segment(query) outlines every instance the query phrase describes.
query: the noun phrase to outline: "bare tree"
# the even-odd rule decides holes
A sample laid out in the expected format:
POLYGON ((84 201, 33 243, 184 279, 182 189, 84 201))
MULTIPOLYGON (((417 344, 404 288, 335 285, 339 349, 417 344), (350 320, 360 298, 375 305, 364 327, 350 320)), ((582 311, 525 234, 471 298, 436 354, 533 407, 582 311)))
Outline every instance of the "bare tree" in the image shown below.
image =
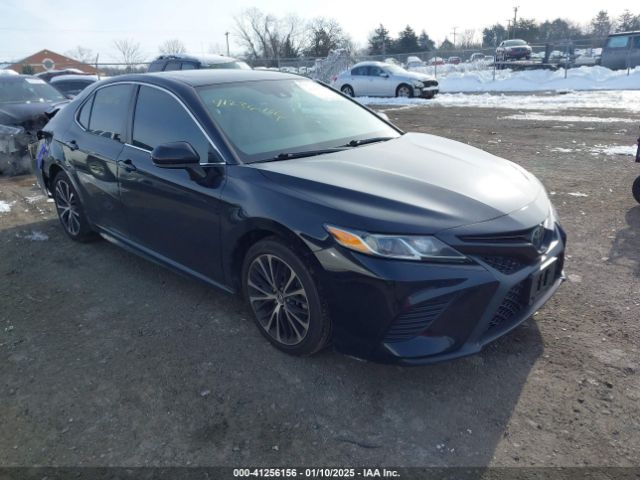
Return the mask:
POLYGON ((465 29, 460 35, 459 47, 464 48, 462 49, 474 48, 478 47, 480 43, 476 39, 476 30, 472 29, 465 29))
POLYGON ((330 51, 339 48, 346 48, 350 47, 350 39, 345 33, 337 20, 331 18, 317 17, 309 22, 306 29, 308 33, 305 43, 305 54, 312 57, 326 57, 330 51))
POLYGON ((186 52, 186 48, 184 44, 181 40, 177 39, 172 39, 166 41, 158 47, 161 54, 165 55, 169 55, 182 54, 186 52))
POLYGON ((90 63, 94 61, 96 57, 91 49, 83 47, 79 45, 73 49, 66 51, 65 55, 75 60, 79 61, 83 63, 90 63))
POLYGON ((279 58, 298 56, 301 52, 304 38, 303 33, 303 23, 298 17, 291 15, 281 19, 271 14, 266 14, 255 7, 244 11, 239 15, 235 17, 235 34, 241 44, 246 50, 248 56, 254 59, 262 60, 271 65, 277 65, 279 58))
POLYGON ((131 71, 133 66, 143 62, 143 57, 140 48, 140 44, 129 39, 119 39, 114 41, 114 46, 118 53, 121 61, 127 66, 127 71, 131 71))

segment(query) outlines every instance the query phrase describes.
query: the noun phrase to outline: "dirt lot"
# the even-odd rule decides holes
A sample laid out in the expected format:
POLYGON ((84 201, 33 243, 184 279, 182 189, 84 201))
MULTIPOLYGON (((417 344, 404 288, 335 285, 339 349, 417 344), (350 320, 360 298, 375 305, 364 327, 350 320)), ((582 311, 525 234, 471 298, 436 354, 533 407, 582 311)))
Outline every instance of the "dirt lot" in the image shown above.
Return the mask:
MULTIPOLYGON (((552 194, 570 240, 566 269, 569 280, 538 315, 476 356, 430 367, 400 368, 362 362, 328 351, 310 359, 294 359, 278 352, 260 336, 240 301, 138 258, 106 242, 79 245, 67 240, 55 219, 52 204, 38 194, 31 177, 0 180, 0 198, 11 210, 0 215, 0 463, 4 465, 393 465, 397 466, 492 465, 640 465, 640 208, 630 196, 630 184, 640 170, 628 156, 591 155, 595 145, 633 145, 637 132, 635 123, 538 122, 503 119, 514 110, 430 107, 388 110, 393 120, 404 129, 435 133, 475 145, 518 162, 540 177, 552 194)), ((621 118, 620 112, 584 110, 562 114, 621 118)))

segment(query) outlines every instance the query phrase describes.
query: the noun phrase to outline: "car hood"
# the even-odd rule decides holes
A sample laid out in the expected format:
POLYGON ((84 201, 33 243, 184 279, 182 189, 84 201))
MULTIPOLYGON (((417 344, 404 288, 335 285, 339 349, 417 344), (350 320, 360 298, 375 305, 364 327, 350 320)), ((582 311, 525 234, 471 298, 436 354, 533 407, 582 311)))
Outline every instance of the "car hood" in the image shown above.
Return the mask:
POLYGON ((320 156, 300 159, 252 164, 276 184, 275 188, 286 190, 289 195, 339 210, 342 218, 349 217, 351 227, 370 228, 378 232, 433 233, 441 230, 490 220, 526 207, 542 194, 546 196, 540 182, 527 171, 513 163, 462 143, 431 135, 416 133, 408 133, 396 139, 320 156))
POLYGON ((68 99, 64 101, 49 103, 42 103, 0 104, 0 124, 12 126, 21 126, 28 130, 33 128, 38 129, 45 125, 54 112, 68 103, 68 99))
POLYGON ((418 72, 414 72, 408 71, 401 76, 416 80, 423 81, 432 80, 436 80, 433 76, 426 74, 418 72))

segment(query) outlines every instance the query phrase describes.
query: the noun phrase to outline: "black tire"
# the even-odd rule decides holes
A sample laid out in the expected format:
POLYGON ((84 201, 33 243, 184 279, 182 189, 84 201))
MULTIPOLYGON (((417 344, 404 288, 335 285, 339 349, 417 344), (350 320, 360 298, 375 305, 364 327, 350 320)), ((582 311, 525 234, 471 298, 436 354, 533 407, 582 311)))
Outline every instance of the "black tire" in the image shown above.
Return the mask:
POLYGON ((329 343, 331 332, 331 324, 326 305, 323 301, 318 287, 313 278, 313 267, 296 252, 296 248, 273 237, 254 243, 245 256, 242 269, 242 284, 243 296, 254 316, 255 322, 263 336, 277 348, 289 354, 301 356, 311 355, 323 349, 329 343), (291 271, 296 276, 292 281, 291 271))
POLYGON ((78 194, 68 176, 65 172, 61 171, 55 177, 52 184, 52 192, 60 222, 65 232, 72 240, 80 242, 86 242, 96 240, 99 236, 92 230, 83 208, 78 194))
POLYGON ((430 100, 434 98, 435 97, 435 93, 431 92, 426 94, 425 94, 423 98, 430 100))
POLYGON ((635 199, 639 204, 640 202, 640 176, 635 179, 635 180, 632 187, 632 192, 635 199))
POLYGON ((396 92, 396 97, 401 97, 412 98, 413 96, 413 89, 410 85, 406 84, 401 84, 397 87, 396 92), (401 95, 402 89, 406 89, 407 93, 407 95, 401 95))
POLYGON ((341 92, 346 95, 352 97, 356 96, 355 95, 353 88, 349 85, 345 85, 341 88, 341 92))

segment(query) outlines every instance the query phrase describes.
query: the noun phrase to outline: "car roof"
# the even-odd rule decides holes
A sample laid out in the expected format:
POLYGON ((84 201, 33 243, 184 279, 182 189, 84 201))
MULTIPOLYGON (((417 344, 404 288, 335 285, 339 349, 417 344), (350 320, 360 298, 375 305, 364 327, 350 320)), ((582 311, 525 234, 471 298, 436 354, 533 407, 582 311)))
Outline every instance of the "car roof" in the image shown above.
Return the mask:
POLYGON ((387 63, 376 61, 364 61, 356 64, 351 68, 353 68, 363 66, 378 66, 380 67, 390 65, 387 63))
POLYGON ((62 81, 69 80, 81 80, 98 81, 99 79, 98 75, 82 74, 63 74, 65 75, 60 75, 52 78, 49 83, 53 84, 58 83, 62 81))
POLYGON ((4 75, 0 76, 2 80, 12 81, 17 82, 15 81, 30 79, 39 81, 36 83, 40 83, 42 82, 46 83, 45 81, 38 77, 33 75, 19 74, 15 74, 17 75, 9 74, 11 75, 4 75))
POLYGON ((240 61, 235 58, 227 56, 215 54, 188 54, 175 54, 161 55, 153 61, 166 60, 189 60, 198 61, 205 64, 219 64, 240 61))
POLYGON ((180 70, 138 74, 129 74, 116 76, 102 82, 102 84, 132 81, 162 85, 168 85, 172 83, 176 83, 186 84, 192 87, 198 87, 219 84, 257 81, 280 80, 299 80, 306 79, 306 77, 294 74, 263 70, 221 69, 196 69, 192 70, 180 70))
POLYGON ((640 30, 635 30, 637 31, 616 32, 618 33, 609 34, 609 37, 622 36, 638 34, 640 34, 640 30))

